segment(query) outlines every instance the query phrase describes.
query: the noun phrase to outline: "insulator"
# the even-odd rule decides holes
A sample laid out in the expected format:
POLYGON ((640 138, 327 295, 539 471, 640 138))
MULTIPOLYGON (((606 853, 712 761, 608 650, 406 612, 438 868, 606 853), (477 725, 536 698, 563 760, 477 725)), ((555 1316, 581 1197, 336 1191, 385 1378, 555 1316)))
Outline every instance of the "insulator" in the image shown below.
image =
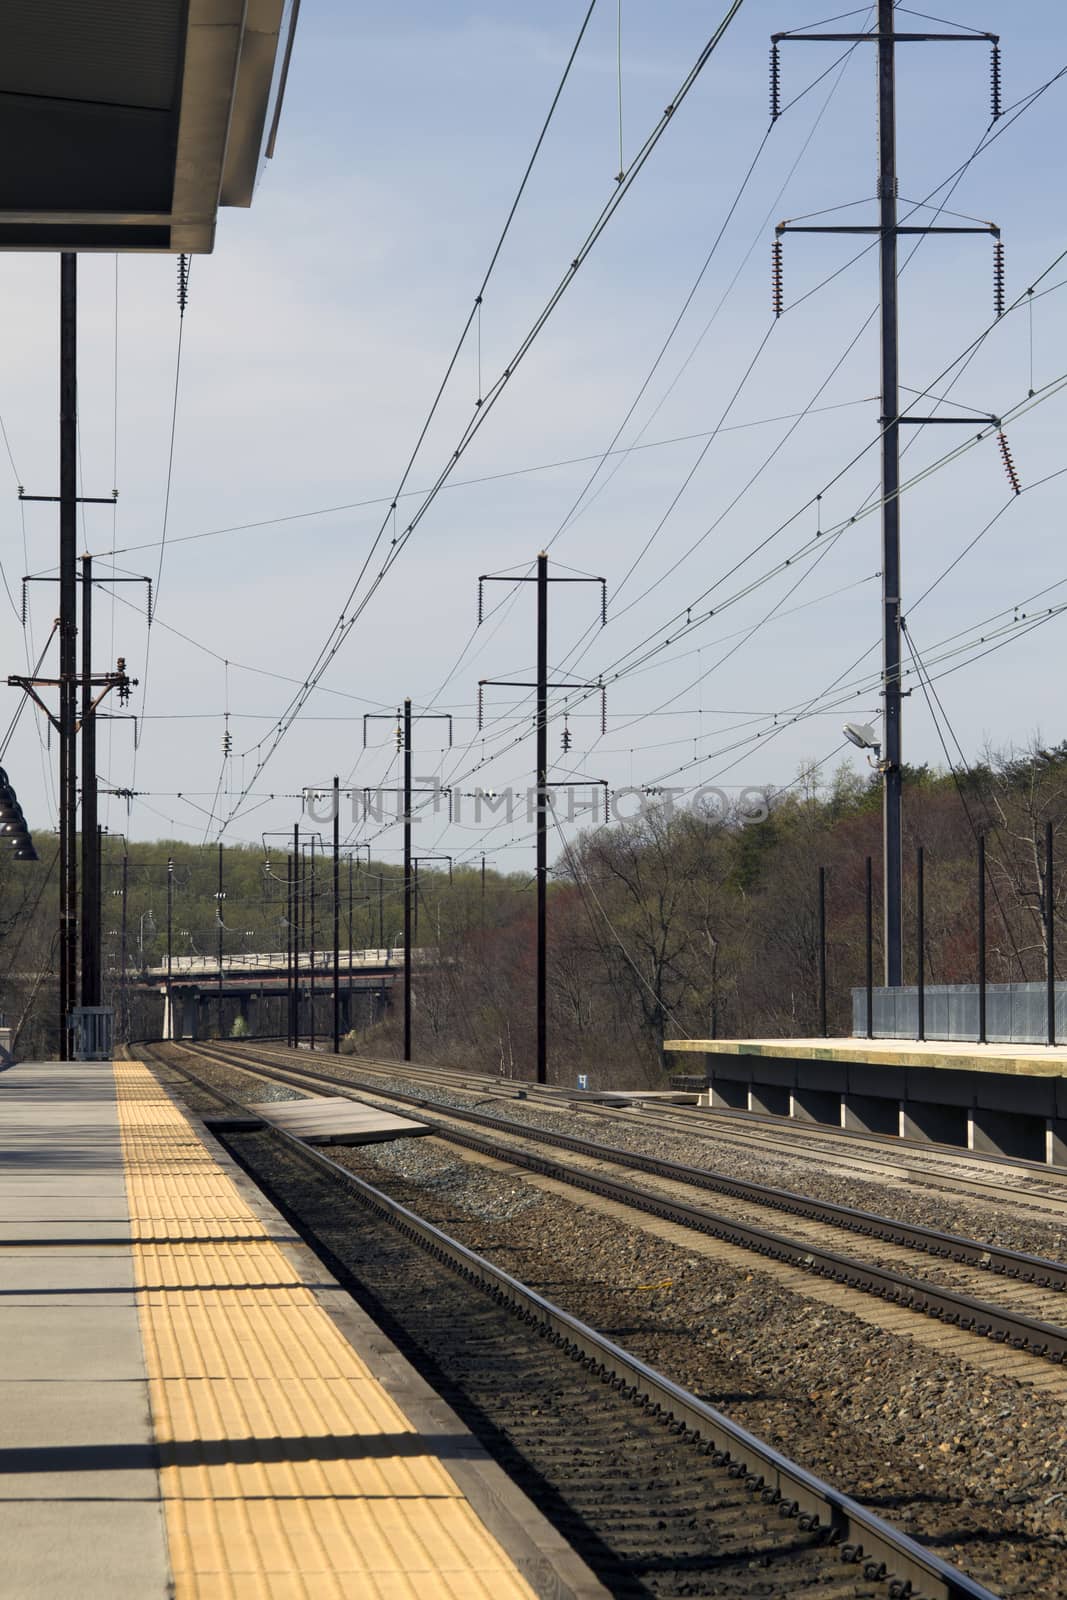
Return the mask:
POLYGON ((178 285, 178 303, 180 314, 183 318, 187 306, 190 263, 190 256, 182 252, 177 259, 178 285))
POLYGON ((1011 451, 1004 432, 999 430, 997 436, 1005 470, 1013 492, 1017 495, 1021 494, 1021 484, 1012 457, 1011 451))
POLYGON ((27 585, 25 580, 23 580, 21 594, 21 606, 20 610, 21 620, 21 625, 25 630, 27 623, 27 585))
POLYGON ((572 736, 565 718, 562 734, 562 749, 564 753, 568 753, 571 747, 572 736))
POLYGON ((232 736, 228 731, 224 733, 222 746, 224 755, 229 756, 232 752, 232 736))
POLYGON ((479 682, 478 691, 478 710, 477 721, 478 731, 482 731, 483 727, 484 701, 484 686, 479 682))
POLYGON ((153 579, 147 578, 147 604, 146 615, 147 625, 151 627, 154 615, 153 608, 153 579))
POLYGON ((772 122, 776 121, 781 114, 780 95, 780 63, 778 46, 775 42, 771 47, 770 56, 770 113, 772 122))
POLYGON ((607 732, 607 718, 606 689, 601 684, 601 735, 605 736, 607 732))
POLYGON ((607 620, 607 588, 605 580, 601 580, 601 627, 606 626, 607 620))
POLYGON ((995 315, 998 319, 1003 316, 1005 308, 1005 285, 1004 248, 1001 241, 997 239, 994 243, 994 309, 995 315))
POLYGON ((774 313, 776 318, 781 316, 784 308, 783 301, 783 280, 782 241, 777 237, 772 244, 772 300, 774 313))
POLYGON ((1000 118, 1002 111, 1001 84, 1001 65, 999 44, 993 43, 991 51, 990 73, 991 93, 991 116, 994 121, 1000 118))
POLYGON ((396 748, 398 752, 402 747, 402 732, 400 724, 398 722, 395 734, 396 748))
POLYGON ((479 626, 484 622, 484 583, 483 579, 479 578, 478 589, 478 609, 477 622, 479 626))

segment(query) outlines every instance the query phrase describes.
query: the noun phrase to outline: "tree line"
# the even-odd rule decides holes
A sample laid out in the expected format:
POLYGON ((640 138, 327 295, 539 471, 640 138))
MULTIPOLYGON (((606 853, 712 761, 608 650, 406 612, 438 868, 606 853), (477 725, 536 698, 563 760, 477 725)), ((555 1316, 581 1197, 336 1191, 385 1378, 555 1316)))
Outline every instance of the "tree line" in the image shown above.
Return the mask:
MULTIPOLYGON (((876 983, 881 961, 881 789, 879 777, 844 766, 830 776, 808 769, 756 819, 742 810, 673 807, 651 793, 636 817, 583 832, 553 863, 548 898, 550 1075, 557 1081, 659 1083, 672 1063, 663 1045, 673 1037, 806 1036, 819 1031, 817 870, 826 869, 829 1032, 851 1032, 851 991, 864 983, 866 860, 873 859, 876 983)), ((977 838, 986 836, 988 977, 991 982, 1042 979, 1047 955, 1045 824, 1059 837, 1067 817, 1067 742, 1048 749, 1036 742, 1024 751, 989 752, 961 773, 914 767, 905 773, 905 979, 912 982, 917 968, 914 859, 919 844, 925 856, 924 968, 929 983, 974 981, 977 969, 977 838)), ((432 958, 416 965, 412 1038, 416 1057, 522 1077, 533 1074, 536 902, 532 874, 423 864, 418 879, 416 944, 432 958)), ((287 855, 249 845, 224 849, 222 900, 218 900, 218 850, 165 839, 130 846, 109 838, 104 844, 103 947, 106 1003, 116 1004, 124 983, 166 959, 167 860, 173 860, 173 953, 215 959, 221 931, 224 955, 287 948, 287 855)), ((57 891, 54 836, 39 835, 40 863, 17 863, 0 853, 0 1002, 24 1056, 54 1054, 57 891)), ((401 942, 403 879, 398 863, 353 858, 341 862, 339 908, 343 948, 395 947, 401 942)), ((333 861, 316 852, 312 918, 310 858, 304 874, 303 948, 332 946, 333 861)), ((401 1021, 395 1006, 382 1022, 360 1030, 349 1046, 399 1055, 401 1021)), ((160 1009, 148 999, 130 1020, 134 1035, 158 1032, 160 1009)), ((1054 933, 1064 913, 1067 857, 1053 879, 1054 933)))

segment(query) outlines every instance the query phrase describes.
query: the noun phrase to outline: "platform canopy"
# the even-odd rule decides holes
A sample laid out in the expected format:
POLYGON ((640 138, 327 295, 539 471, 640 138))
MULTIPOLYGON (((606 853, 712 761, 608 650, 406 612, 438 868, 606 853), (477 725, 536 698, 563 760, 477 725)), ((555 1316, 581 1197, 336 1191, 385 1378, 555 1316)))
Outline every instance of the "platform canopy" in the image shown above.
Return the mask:
POLYGON ((0 170, 0 249, 208 252, 213 248, 217 208, 250 205, 262 156, 273 140, 299 0, 3 0, 0 4, 0 143, 6 154, 0 170))

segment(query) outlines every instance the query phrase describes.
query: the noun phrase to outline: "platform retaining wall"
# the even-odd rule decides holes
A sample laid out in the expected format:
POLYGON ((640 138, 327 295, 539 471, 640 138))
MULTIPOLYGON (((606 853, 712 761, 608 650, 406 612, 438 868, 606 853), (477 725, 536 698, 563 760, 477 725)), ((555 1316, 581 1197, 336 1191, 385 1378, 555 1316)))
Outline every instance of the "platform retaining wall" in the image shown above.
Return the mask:
POLYGON ((961 1067, 941 1068, 773 1055, 710 1053, 705 1056, 708 1102, 714 1108, 754 1112, 845 1129, 944 1143, 967 1149, 1067 1167, 1067 1078, 996 1072, 961 1067))

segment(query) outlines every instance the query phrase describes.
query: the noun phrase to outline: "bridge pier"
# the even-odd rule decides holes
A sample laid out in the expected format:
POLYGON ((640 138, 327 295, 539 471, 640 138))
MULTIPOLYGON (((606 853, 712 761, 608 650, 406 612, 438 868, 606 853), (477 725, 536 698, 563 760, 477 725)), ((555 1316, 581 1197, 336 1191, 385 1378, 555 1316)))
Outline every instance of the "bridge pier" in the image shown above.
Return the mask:
POLYGON ((185 1039, 196 1040, 199 1036, 199 991, 194 991, 181 994, 181 1021, 179 1037, 185 1039))

